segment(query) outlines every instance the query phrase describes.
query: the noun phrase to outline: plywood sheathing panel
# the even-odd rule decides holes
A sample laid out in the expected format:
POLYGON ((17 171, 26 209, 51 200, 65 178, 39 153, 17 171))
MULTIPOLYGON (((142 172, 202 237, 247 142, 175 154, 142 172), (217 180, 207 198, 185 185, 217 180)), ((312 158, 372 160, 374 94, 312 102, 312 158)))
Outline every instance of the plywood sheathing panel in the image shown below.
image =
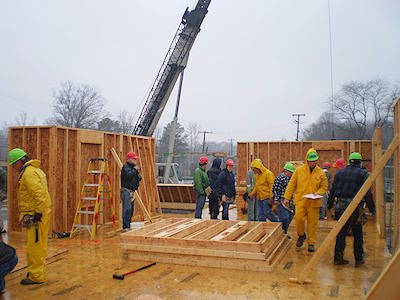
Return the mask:
MULTIPOLYGON (((349 154, 353 151, 357 151, 361 153, 363 157, 367 161, 363 163, 369 171, 371 170, 372 148, 372 142, 368 140, 357 140, 353 141, 318 141, 262 142, 237 142, 237 195, 236 199, 238 215, 239 217, 247 211, 247 205, 243 200, 242 196, 246 189, 246 175, 252 160, 259 157, 263 162, 265 166, 273 172, 276 177, 282 172, 284 164, 289 161, 304 161, 307 152, 309 148, 313 147, 317 150, 320 157, 319 162, 321 165, 325 160, 333 164, 337 158, 342 157, 347 160, 349 154)), ((336 168, 331 168, 330 171, 333 176, 336 171, 336 168)))
MULTIPOLYGON (((41 159, 41 168, 47 176, 52 203, 52 210, 50 230, 55 230, 59 232, 69 231, 72 225, 78 201, 90 158, 106 157, 109 161, 109 165, 116 219, 121 220, 120 182, 120 172, 110 153, 110 148, 115 148, 120 158, 124 161, 131 144, 135 145, 134 150, 138 149, 138 159, 143 179, 140 185, 139 192, 148 210, 155 216, 155 207, 159 205, 159 199, 155 176, 155 152, 155 143, 153 138, 119 134, 90 130, 51 126, 26 127, 9 127, 9 150, 17 147, 25 150, 30 157, 41 159), (158 200, 158 204, 153 203, 158 200)), ((18 219, 19 214, 16 197, 17 193, 17 184, 18 174, 10 167, 8 173, 8 206, 9 232, 22 231, 18 219)), ((111 216, 105 214, 102 221, 107 222, 111 221, 111 216)), ((134 215, 135 220, 143 219, 143 215, 134 215)), ((104 210, 109 212, 109 204, 105 204, 104 210)), ((90 216, 85 216, 90 220, 90 216)))

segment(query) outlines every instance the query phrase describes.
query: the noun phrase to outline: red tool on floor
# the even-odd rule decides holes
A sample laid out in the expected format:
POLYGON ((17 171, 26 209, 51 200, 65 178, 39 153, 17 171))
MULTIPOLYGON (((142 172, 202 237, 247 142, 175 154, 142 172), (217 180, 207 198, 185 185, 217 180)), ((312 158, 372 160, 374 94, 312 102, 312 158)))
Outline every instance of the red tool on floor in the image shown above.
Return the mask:
POLYGON ((128 272, 123 274, 113 274, 113 279, 125 280, 124 279, 125 276, 142 270, 150 267, 156 264, 156 262, 150 264, 134 270, 128 272))

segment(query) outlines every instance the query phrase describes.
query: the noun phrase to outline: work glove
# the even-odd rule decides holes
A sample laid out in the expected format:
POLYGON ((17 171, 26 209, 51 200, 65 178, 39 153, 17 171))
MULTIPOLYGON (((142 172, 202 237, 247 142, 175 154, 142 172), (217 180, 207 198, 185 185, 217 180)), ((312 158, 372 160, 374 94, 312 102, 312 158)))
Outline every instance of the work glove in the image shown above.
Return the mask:
POLYGON ((37 223, 41 221, 42 216, 43 215, 39 213, 35 213, 33 217, 33 221, 37 223))

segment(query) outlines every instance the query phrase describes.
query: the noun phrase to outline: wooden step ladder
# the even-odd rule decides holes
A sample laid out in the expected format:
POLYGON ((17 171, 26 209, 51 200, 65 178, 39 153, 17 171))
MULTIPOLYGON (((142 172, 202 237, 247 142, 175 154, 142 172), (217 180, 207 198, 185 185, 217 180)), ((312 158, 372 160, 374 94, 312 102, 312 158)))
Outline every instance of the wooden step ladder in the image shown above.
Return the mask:
POLYGON ((97 230, 97 225, 105 225, 103 224, 99 224, 99 214, 102 214, 104 221, 104 213, 111 213, 114 231, 116 234, 116 227, 114 207, 112 194, 108 161, 106 158, 91 158, 89 164, 88 169, 84 183, 82 187, 81 193, 74 220, 71 231, 70 237, 72 238, 74 233, 80 228, 86 228, 90 235, 90 239, 93 240, 97 230), (111 211, 107 212, 105 210, 104 204, 108 199, 111 211))

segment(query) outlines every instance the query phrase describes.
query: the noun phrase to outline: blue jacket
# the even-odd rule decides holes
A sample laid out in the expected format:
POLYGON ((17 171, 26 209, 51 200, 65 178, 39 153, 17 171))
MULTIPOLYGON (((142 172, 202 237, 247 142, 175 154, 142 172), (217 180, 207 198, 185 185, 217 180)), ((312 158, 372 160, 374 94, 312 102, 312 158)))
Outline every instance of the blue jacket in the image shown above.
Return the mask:
POLYGON ((235 183, 235 178, 233 174, 226 169, 223 169, 220 173, 218 177, 218 186, 219 186, 218 190, 220 195, 225 195, 231 198, 235 198, 236 194, 235 183))
POLYGON ((218 196, 218 175, 220 174, 221 170, 220 165, 221 167, 222 159, 218 158, 215 158, 213 161, 211 169, 208 170, 207 173, 209 180, 210 186, 212 190, 212 193, 207 197, 210 199, 216 199, 218 196))

